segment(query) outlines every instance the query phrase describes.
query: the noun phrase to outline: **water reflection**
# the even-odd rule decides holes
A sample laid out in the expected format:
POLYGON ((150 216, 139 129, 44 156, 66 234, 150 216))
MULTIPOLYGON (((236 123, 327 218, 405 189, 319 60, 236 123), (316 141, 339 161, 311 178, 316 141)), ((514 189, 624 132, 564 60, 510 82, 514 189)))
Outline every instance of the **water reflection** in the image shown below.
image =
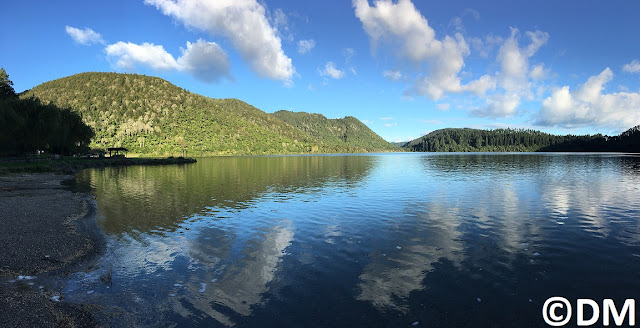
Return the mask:
MULTIPOLYGON (((522 262, 536 265, 547 258, 541 256, 554 251, 552 247, 570 248, 569 252, 580 253, 586 238, 592 245, 584 247, 584 251, 591 251, 603 246, 594 244, 592 238, 606 238, 621 219, 632 222, 633 234, 638 237, 638 220, 634 217, 640 208, 640 198, 637 192, 640 172, 636 170, 638 161, 625 156, 593 154, 573 155, 543 154, 430 154, 419 157, 425 176, 436 177, 415 179, 416 184, 425 183, 430 185, 411 188, 422 197, 405 207, 401 229, 395 230, 386 237, 403 245, 391 254, 374 254, 360 276, 358 299, 370 302, 378 309, 406 312, 410 310, 410 299, 418 290, 428 294, 429 273, 437 275, 439 264, 447 263, 447 275, 453 270, 471 272, 471 276, 489 276, 495 281, 510 279, 503 274, 521 270, 522 262), (582 230, 586 235, 576 236, 582 230)), ((614 237, 624 243, 629 243, 630 226, 614 237)), ((601 253, 596 257, 607 257, 601 253)))
MULTIPOLYGON (((492 207, 476 206, 481 212, 490 209, 495 212, 496 207, 503 207, 502 213, 492 213, 501 220, 504 226, 512 228, 523 220, 514 218, 521 217, 546 216, 559 225, 576 224, 586 231, 596 236, 604 237, 608 236, 611 219, 617 217, 606 212, 607 208, 616 208, 623 204, 632 207, 638 207, 638 200, 636 196, 639 158, 614 154, 476 154, 474 155, 455 155, 426 156, 422 159, 426 172, 435 172, 450 185, 460 184, 455 180, 463 178, 465 191, 456 195, 458 200, 463 201, 492 204, 492 207), (534 207, 540 204, 544 205, 548 213, 542 213, 534 207), (485 199, 487 194, 494 195, 491 199, 485 199), (565 221, 570 217, 574 218, 572 222, 565 221)), ((514 238, 510 244, 514 245, 523 238, 514 238)), ((510 232, 504 236, 513 236, 510 232)))
POLYGON ((254 199, 270 194, 286 197, 291 194, 306 192, 323 192, 324 187, 340 184, 346 187, 354 186, 368 174, 375 162, 375 157, 367 156, 304 156, 300 157, 244 157, 202 158, 196 165, 147 167, 143 166, 86 170, 80 173, 76 180, 76 188, 85 190, 87 185, 93 190, 103 219, 99 223, 102 229, 109 233, 140 233, 173 231, 186 219, 196 213, 204 213, 209 208, 216 207, 240 209, 249 207, 254 199))
POLYGON ((171 306, 172 310, 186 318, 196 315, 205 316, 212 318, 225 325, 230 326, 236 322, 229 313, 229 309, 239 315, 246 316, 250 315, 252 306, 261 304, 263 296, 268 290, 268 285, 274 278, 279 264, 294 236, 289 227, 274 226, 264 233, 257 236, 245 245, 241 255, 233 261, 230 257, 230 244, 223 248, 216 246, 221 240, 212 238, 208 233, 204 233, 193 241, 189 251, 192 261, 191 265, 205 272, 201 275, 192 275, 184 284, 187 293, 184 297, 174 298, 171 306))
POLYGON ((401 240, 400 244, 388 253, 378 253, 373 255, 371 261, 364 268, 363 273, 359 276, 360 281, 359 286, 360 292, 356 299, 370 302, 377 308, 387 310, 397 310, 406 312, 408 308, 406 302, 411 292, 424 289, 423 281, 427 273, 433 270, 433 264, 443 259, 449 260, 454 266, 459 266, 464 258, 463 245, 460 238, 462 233, 458 228, 460 224, 460 217, 457 208, 435 203, 423 204, 420 209, 405 214, 412 219, 405 220, 401 229, 397 231, 400 236, 390 236, 391 239, 401 240))
POLYGON ((640 290, 640 158, 607 154, 395 154, 372 156, 259 157, 203 159, 194 166, 89 170, 80 175, 79 183, 93 186, 102 219, 100 223, 112 241, 102 267, 113 268, 113 285, 108 289, 99 283, 99 273, 74 278, 66 287, 67 299, 88 300, 90 290, 95 303, 133 308, 133 325, 142 326, 283 326, 406 326, 416 321, 435 326, 537 326, 541 302, 553 295, 599 298, 635 297, 627 292, 640 290))

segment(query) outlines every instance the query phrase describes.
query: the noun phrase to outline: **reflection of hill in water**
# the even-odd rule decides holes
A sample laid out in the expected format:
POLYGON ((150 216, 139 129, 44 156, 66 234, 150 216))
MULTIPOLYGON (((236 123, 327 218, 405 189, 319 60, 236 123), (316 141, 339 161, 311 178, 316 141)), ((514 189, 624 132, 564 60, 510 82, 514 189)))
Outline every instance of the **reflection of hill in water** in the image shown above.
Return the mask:
MULTIPOLYGON (((91 295, 105 304, 124 304, 139 323, 155 317, 159 326, 174 323, 178 326, 407 326, 416 321, 438 327, 503 326, 528 327, 549 294, 556 294, 555 283, 571 282, 573 291, 594 290, 597 296, 624 297, 629 290, 638 290, 636 257, 640 238, 640 224, 637 219, 640 206, 640 157, 600 154, 396 154, 368 157, 358 156, 218 158, 201 160, 197 165, 178 167, 145 167, 84 172, 77 180, 93 186, 105 219, 101 224, 112 234, 115 246, 104 262, 113 265, 113 288, 97 290, 91 295), (136 314, 140 304, 150 304, 136 314)), ((86 290, 77 288, 77 295, 87 298, 86 290)))
POLYGON ((205 158, 199 160, 197 164, 180 166, 130 167, 121 167, 85 170, 77 176, 76 185, 80 188, 90 185, 96 197, 100 214, 105 218, 99 222, 106 233, 138 232, 150 232, 175 229, 184 219, 213 207, 220 207, 236 209, 246 208, 253 202, 270 193, 295 193, 303 191, 310 192, 332 185, 346 187, 356 184, 369 174, 375 162, 375 157, 361 156, 288 156, 286 157, 239 157, 205 158))

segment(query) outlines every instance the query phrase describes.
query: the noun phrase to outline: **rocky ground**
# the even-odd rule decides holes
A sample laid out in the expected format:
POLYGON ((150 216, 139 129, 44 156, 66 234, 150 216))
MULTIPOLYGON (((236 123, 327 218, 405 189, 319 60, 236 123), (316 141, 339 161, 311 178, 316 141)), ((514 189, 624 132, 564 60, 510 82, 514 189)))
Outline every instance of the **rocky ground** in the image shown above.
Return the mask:
POLYGON ((73 176, 47 173, 0 176, 0 327, 78 327, 95 326, 90 314, 92 310, 85 306, 65 303, 56 299, 56 292, 35 285, 30 281, 40 274, 54 277, 69 274, 71 267, 75 269, 102 251, 104 237, 95 222, 95 204, 87 194, 73 193, 61 184, 62 181, 73 178, 73 176))

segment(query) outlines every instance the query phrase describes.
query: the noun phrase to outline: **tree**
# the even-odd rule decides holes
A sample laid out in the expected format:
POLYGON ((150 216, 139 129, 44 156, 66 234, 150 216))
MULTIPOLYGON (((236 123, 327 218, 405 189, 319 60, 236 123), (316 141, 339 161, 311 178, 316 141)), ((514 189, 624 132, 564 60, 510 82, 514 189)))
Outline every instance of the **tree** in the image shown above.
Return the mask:
POLYGON ((0 68, 0 100, 8 99, 12 98, 16 98, 17 96, 14 89, 13 88, 13 83, 9 78, 9 77, 4 68, 0 68))
POLYGON ((60 108, 52 104, 43 105, 38 99, 34 98, 21 99, 15 98, 0 101, 0 155, 19 155, 41 150, 59 154, 71 154, 88 151, 88 145, 94 135, 92 128, 84 123, 80 115, 67 108, 60 108))

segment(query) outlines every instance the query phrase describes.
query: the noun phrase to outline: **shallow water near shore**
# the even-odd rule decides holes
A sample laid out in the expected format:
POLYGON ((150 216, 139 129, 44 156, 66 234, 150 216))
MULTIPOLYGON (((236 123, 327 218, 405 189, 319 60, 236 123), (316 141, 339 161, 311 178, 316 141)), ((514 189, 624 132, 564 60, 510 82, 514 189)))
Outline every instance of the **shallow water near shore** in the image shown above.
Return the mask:
POLYGON ((561 296, 571 300, 580 298, 625 300, 639 295, 640 286, 640 158, 621 154, 404 154, 247 157, 202 158, 194 165, 89 169, 77 174, 74 189, 93 193, 98 207, 97 223, 109 238, 106 250, 93 271, 75 273, 60 284, 65 301, 100 305, 99 320, 115 325, 158 326, 249 326, 253 327, 320 326, 545 327, 540 308, 548 297, 561 296))

